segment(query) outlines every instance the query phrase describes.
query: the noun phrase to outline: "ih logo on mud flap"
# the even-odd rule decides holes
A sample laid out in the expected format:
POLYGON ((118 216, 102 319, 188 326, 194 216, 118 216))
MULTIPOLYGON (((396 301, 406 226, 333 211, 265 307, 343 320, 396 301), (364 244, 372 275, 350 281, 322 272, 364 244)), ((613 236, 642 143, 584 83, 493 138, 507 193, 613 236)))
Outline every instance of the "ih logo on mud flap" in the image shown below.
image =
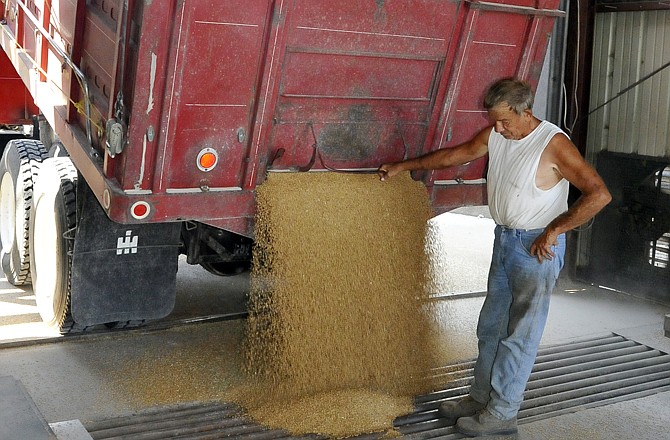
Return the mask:
POLYGON ((117 240, 117 255, 128 254, 136 254, 138 250, 138 240, 139 236, 132 236, 132 230, 127 230, 124 237, 119 237, 117 240))

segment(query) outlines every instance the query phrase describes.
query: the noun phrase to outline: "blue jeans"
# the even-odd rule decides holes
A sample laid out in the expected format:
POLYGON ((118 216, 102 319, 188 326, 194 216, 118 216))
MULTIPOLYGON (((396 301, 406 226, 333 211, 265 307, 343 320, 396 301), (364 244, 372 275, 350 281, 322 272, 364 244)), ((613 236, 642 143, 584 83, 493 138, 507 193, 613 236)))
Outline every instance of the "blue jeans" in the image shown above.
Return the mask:
POLYGON ((544 229, 524 230, 496 226, 492 260, 488 281, 488 292, 480 313, 477 329, 479 354, 474 369, 474 380, 469 394, 478 402, 488 402, 487 409, 497 417, 506 420, 516 417, 523 398, 523 394, 533 366, 548 314, 551 293, 564 263, 565 245, 565 234, 559 236, 557 245, 552 247, 555 257, 540 263, 536 257, 530 255, 530 247, 544 229))

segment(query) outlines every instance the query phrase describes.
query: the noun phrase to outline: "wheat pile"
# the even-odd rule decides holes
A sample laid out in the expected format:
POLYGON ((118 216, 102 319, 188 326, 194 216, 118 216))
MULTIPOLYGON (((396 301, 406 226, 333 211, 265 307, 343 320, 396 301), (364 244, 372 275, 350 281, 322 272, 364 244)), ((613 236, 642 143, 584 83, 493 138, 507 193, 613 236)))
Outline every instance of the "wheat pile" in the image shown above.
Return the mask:
POLYGON ((246 339, 244 350, 248 384, 235 397, 255 420, 269 427, 286 429, 293 434, 316 433, 331 437, 343 437, 385 430, 392 434, 393 419, 412 410, 412 397, 428 389, 427 372, 434 364, 431 348, 434 344, 426 291, 427 265, 424 244, 427 221, 431 214, 426 189, 407 174, 380 182, 377 176, 334 173, 274 173, 257 190, 256 240, 246 339))

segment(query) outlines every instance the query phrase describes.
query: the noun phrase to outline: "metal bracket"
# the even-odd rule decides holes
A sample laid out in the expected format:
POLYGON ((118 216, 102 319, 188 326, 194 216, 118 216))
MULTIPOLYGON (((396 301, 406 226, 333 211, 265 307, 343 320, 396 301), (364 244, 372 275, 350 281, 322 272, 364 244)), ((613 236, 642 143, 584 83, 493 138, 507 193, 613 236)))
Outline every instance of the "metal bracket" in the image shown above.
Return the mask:
POLYGON ((106 139, 105 144, 108 154, 113 158, 124 150, 125 142, 125 138, 126 128, 124 123, 114 119, 107 120, 106 129, 106 139))
POLYGON ((106 126, 106 138, 105 145, 109 155, 113 158, 118 154, 122 152, 125 147, 126 141, 126 132, 127 128, 125 122, 125 107, 122 90, 119 90, 115 104, 115 117, 107 121, 106 126))

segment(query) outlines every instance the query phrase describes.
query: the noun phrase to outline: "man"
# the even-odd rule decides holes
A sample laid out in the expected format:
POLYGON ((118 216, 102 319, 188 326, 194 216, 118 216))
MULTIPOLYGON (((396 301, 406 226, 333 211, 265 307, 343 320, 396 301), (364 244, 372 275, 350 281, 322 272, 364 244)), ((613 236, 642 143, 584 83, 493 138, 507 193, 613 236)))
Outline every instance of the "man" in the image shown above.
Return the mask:
POLYGON ((489 209, 496 224, 493 253, 488 282, 488 292, 480 313, 477 329, 479 354, 474 369, 474 379, 468 396, 456 402, 444 402, 438 411, 462 433, 471 436, 514 434, 518 431, 516 418, 534 362, 548 313, 550 295, 563 264, 565 249, 565 232, 587 222, 611 200, 608 190, 596 171, 585 161, 569 138, 555 125, 538 119, 532 114, 533 92, 527 83, 512 79, 496 81, 489 89, 484 100, 484 106, 493 125, 484 129, 469 141, 453 148, 440 149, 420 157, 381 165, 378 172, 382 181, 404 171, 439 169, 466 163, 489 154, 487 184, 489 209), (580 197, 568 210, 567 199, 570 182, 582 192, 580 197))

